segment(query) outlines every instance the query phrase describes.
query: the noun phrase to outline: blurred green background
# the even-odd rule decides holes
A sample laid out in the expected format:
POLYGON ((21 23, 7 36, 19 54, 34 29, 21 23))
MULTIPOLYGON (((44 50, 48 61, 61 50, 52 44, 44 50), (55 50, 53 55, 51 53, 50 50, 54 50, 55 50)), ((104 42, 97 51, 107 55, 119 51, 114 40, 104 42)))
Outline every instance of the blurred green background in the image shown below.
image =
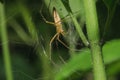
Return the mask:
MULTIPOLYGON (((6 80, 5 65, 3 57, 4 52, 2 50, 4 44, 9 44, 9 50, 12 69, 12 72, 14 80, 93 80, 92 65, 90 50, 84 46, 79 37, 70 18, 66 12, 61 13, 60 16, 62 16, 63 22, 62 20, 66 33, 68 30, 68 33, 66 37, 60 36, 61 40, 72 49, 77 49, 77 51, 72 51, 68 49, 63 45, 56 40, 52 43, 52 49, 51 54, 52 52, 52 58, 51 60, 48 58, 50 53, 49 47, 49 42, 56 32, 55 33, 55 29, 54 25, 46 24, 41 16, 40 11, 41 9, 44 16, 48 21, 53 22, 53 16, 52 18, 50 9, 45 1, 47 1, 47 0, 2 0, 4 1, 0 1, 4 5, 5 13, 5 21, 4 21, 7 27, 7 34, 8 40, 6 41, 2 41, 2 36, 0 31, 0 80, 6 80)), ((103 51, 103 56, 105 64, 108 80, 120 80, 120 26, 120 1, 118 0, 96 0, 97 10, 99 22, 101 41, 100 43, 103 51)), ((81 0, 57 0, 60 2, 64 5, 68 12, 68 14, 71 10, 76 17, 78 21, 83 28, 84 33, 86 34, 85 26, 84 9, 83 5, 81 0)), ((49 6, 53 5, 55 0, 48 0, 50 5, 49 6)), ((57 12, 63 11, 65 9, 62 9, 57 12)), ((64 8, 63 6, 59 6, 59 8, 64 8)))

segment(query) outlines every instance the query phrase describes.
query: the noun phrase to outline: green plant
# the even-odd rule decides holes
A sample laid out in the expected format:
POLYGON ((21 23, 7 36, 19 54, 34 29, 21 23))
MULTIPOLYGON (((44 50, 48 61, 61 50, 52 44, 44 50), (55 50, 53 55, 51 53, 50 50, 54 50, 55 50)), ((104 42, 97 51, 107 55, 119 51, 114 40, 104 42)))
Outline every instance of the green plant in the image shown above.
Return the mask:
POLYGON ((0 1, 0 31, 2 42, 4 45, 2 47, 4 60, 6 75, 6 79, 9 80, 13 80, 13 77, 11 65, 11 61, 9 49, 8 42, 8 38, 6 24, 6 19, 5 16, 6 18, 5 13, 4 3, 3 5, 0 1))
POLYGON ((4 80, 5 79, 10 80, 14 80, 18 79, 23 80, 32 80, 36 79, 49 80, 84 80, 82 79, 91 80, 94 76, 94 80, 106 80, 106 75, 108 80, 118 80, 119 76, 117 76, 120 71, 119 63, 120 63, 119 49, 120 43, 119 37, 120 39, 119 17, 120 12, 118 2, 119 4, 119 0, 62 0, 35 0, 31 1, 27 0, 19 0, 11 2, 7 0, 0 4, 0 38, 0 53, 2 53, 4 57, 3 61, 1 54, 0 57, 0 70, 1 68, 0 76, 0 80, 4 80), (54 6, 61 17, 61 21, 63 25, 63 28, 65 32, 65 36, 60 36, 60 39, 71 49, 67 49, 65 46, 58 42, 58 46, 54 43, 58 40, 54 40, 52 44, 52 48, 51 53, 50 50, 49 42, 56 32, 54 26, 49 24, 46 24, 41 16, 39 11, 41 10, 41 4, 42 6, 42 13, 46 20, 53 22, 53 16, 52 12, 54 6), (50 52, 52 58, 50 59, 49 57, 50 52), (6 71, 4 75, 4 70, 6 71), (3 62, 5 65, 3 66, 3 62), (10 43, 5 43, 8 42, 10 43))

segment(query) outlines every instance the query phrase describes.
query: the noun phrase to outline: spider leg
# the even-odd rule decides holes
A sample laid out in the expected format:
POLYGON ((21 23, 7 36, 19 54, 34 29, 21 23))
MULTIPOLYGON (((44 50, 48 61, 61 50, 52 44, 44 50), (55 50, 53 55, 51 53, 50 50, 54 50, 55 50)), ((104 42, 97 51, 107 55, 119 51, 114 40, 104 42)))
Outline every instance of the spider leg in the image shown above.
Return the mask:
POLYGON ((58 34, 57 39, 57 40, 67 48, 69 49, 69 47, 63 42, 59 39, 60 34, 59 36, 58 34))
POLYGON ((44 21, 46 23, 54 25, 56 24, 53 22, 47 21, 45 17, 43 16, 42 11, 43 5, 42 5, 40 10, 40 14, 44 21))
POLYGON ((54 40, 59 34, 60 33, 56 33, 52 38, 50 41, 49 46, 50 44, 50 58, 51 60, 51 55, 52 43, 54 40))
POLYGON ((54 40, 59 34, 60 33, 56 33, 52 38, 50 41, 50 47, 51 45, 54 40))

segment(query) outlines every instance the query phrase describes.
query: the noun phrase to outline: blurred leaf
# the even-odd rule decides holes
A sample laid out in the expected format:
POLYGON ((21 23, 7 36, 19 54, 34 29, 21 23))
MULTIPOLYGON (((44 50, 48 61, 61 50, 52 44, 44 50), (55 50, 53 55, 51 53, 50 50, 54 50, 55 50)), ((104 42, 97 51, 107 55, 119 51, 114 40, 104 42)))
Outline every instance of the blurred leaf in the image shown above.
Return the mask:
POLYGON ((52 15, 53 12, 53 7, 55 7, 61 18, 63 18, 67 16, 68 14, 68 12, 61 0, 44 0, 45 5, 46 5, 49 10, 52 16, 53 14, 52 15))
MULTIPOLYGON (((84 71, 88 70, 92 67, 92 63, 91 59, 90 50, 89 49, 85 49, 81 50, 80 52, 77 52, 79 53, 75 55, 68 61, 69 62, 62 66, 61 69, 60 69, 55 77, 55 80, 63 80, 63 79, 68 77, 69 76, 73 73, 77 71, 77 70, 84 71)), ((114 41, 110 41, 105 44, 102 49, 103 51, 103 55, 105 64, 109 64, 113 62, 114 61, 116 61, 120 59, 120 56, 118 56, 120 53, 119 54, 120 50, 119 51, 120 44, 120 40, 112 40, 114 41)))
POLYGON ((15 2, 11 2, 13 3, 7 3, 6 7, 6 11, 7 21, 11 19, 12 18, 16 18, 14 17, 18 16, 19 12, 18 7, 14 7, 17 6, 15 2))
POLYGON ((106 71, 109 77, 110 76, 115 75, 120 72, 120 60, 118 60, 118 61, 108 66, 108 67, 106 71))
POLYGON ((79 17, 79 15, 84 22, 85 20, 85 14, 83 2, 82 0, 69 0, 69 4, 72 12, 73 12, 74 15, 74 12, 76 16, 79 17), (73 3, 74 3, 74 4, 73 5, 73 3))
POLYGON ((83 1, 81 0, 74 0, 76 1, 72 0, 69 0, 69 4, 72 11, 73 12, 77 12, 78 10, 80 15, 81 13, 81 16, 85 16, 84 12, 84 8, 83 1), (74 4, 73 5, 73 3, 74 3, 74 4))
MULTIPOLYGON (((108 35, 108 32, 111 26, 112 20, 114 16, 117 4, 119 0, 103 0, 103 1, 107 7, 108 11, 108 15, 106 21, 105 28, 104 26, 103 36, 106 36, 107 33, 108 35)), ((105 38, 107 37, 103 37, 105 38)))
MULTIPOLYGON (((16 20, 12 19, 9 21, 9 25, 11 25, 11 26, 17 34, 26 44, 30 45, 30 44, 32 41, 29 36, 24 30, 22 27, 16 20)), ((12 35, 13 35, 13 34, 12 33, 12 35)))
MULTIPOLYGON (((85 13, 84 9, 83 0, 69 0, 69 5, 71 9, 71 10, 73 13, 74 14, 76 15, 74 16, 80 17, 81 20, 85 21, 85 13)), ((96 1, 97 1, 98 0, 96 0, 96 1)))
POLYGON ((107 7, 109 9, 113 8, 114 4, 115 6, 117 2, 118 3, 119 0, 103 0, 103 1, 107 7))
POLYGON ((37 33, 35 25, 33 21, 32 22, 32 17, 30 12, 27 7, 23 4, 22 3, 18 3, 18 7, 21 13, 23 19, 28 30, 33 40, 37 40, 38 36, 37 38, 37 33))
POLYGON ((92 65, 91 64, 90 51, 89 49, 83 49, 81 52, 77 52, 79 53, 75 55, 67 62, 69 63, 67 63, 62 67, 61 68, 59 72, 58 70, 58 73, 55 78, 55 80, 62 80, 67 77, 70 76, 70 75, 78 70, 85 70, 89 69, 92 65))
POLYGON ((33 76, 36 75, 35 70, 36 69, 32 66, 30 65, 33 65, 28 62, 28 58, 26 58, 18 54, 14 54, 13 56, 12 54, 12 69, 13 67, 12 71, 13 69, 14 79, 17 80, 33 80, 34 79, 33 76), (34 68, 34 69, 33 70, 33 68, 34 68))
POLYGON ((117 40, 113 40, 108 42, 104 45, 102 49, 103 51, 103 55, 105 63, 106 64, 110 64, 112 62, 120 59, 120 56, 117 55, 120 55, 120 40, 119 39, 117 40))

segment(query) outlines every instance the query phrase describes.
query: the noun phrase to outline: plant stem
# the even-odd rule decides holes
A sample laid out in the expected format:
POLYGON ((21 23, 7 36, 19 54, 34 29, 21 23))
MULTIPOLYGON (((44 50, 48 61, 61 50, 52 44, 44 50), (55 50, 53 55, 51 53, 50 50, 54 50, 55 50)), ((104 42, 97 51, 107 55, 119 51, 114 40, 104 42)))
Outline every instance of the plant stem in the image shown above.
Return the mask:
POLYGON ((96 11, 95 0, 83 0, 84 2, 85 11, 86 17, 86 25, 87 33, 90 44, 92 54, 93 66, 94 76, 94 80, 106 80, 106 77, 105 70, 102 57, 102 53, 101 48, 99 44, 99 31, 98 22, 97 15, 96 11))
POLYGON ((0 31, 2 42, 2 43, 6 43, 2 45, 3 54, 4 58, 5 67, 6 73, 6 77, 7 79, 5 80, 13 80, 13 77, 11 67, 11 63, 9 51, 8 44, 8 40, 6 26, 6 21, 5 23, 6 20, 5 19, 4 6, 1 2, 0 5, 0 31))
POLYGON ((81 27, 78 23, 74 16, 70 13, 70 15, 72 19, 76 29, 81 39, 85 46, 88 46, 89 44, 86 38, 86 37, 83 32, 81 27))

